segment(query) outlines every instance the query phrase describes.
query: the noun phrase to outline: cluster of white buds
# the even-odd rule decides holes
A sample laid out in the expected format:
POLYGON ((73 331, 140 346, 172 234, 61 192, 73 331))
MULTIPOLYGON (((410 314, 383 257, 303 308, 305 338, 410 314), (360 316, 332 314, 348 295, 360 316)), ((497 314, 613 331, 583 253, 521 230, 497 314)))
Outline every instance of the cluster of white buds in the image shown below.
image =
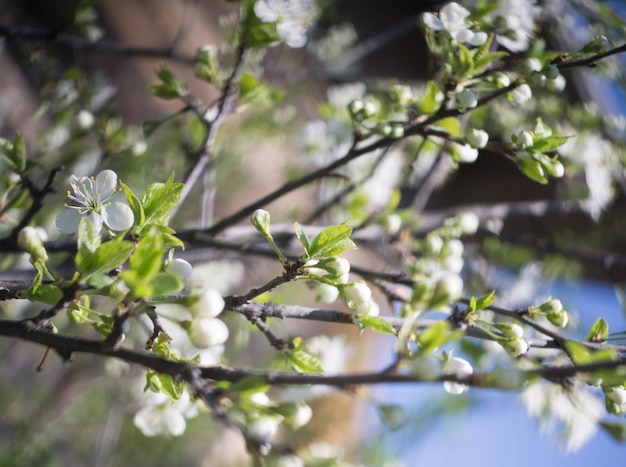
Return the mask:
POLYGON ((378 304, 372 300, 372 293, 370 288, 362 280, 357 282, 351 282, 342 286, 341 291, 349 307, 359 314, 371 316, 377 316, 380 310, 378 304))
POLYGON ((494 327, 503 333, 505 337, 497 340, 497 341, 507 353, 514 357, 517 357, 526 353, 529 349, 529 345, 527 341, 523 336, 523 329, 519 324, 499 323, 495 323, 494 327))
POLYGON ((565 328, 569 321, 569 315, 563 308, 561 301, 557 299, 550 298, 550 299, 541 305, 537 309, 542 313, 543 313, 550 323, 560 328, 565 328))
POLYGON ((223 344, 229 338, 229 332, 227 327, 222 320, 216 319, 224 309, 225 303, 221 295, 216 290, 210 289, 204 289, 188 298, 189 304, 188 306, 193 315, 193 319, 183 324, 188 333, 190 339, 194 346, 198 348, 205 348, 223 344))

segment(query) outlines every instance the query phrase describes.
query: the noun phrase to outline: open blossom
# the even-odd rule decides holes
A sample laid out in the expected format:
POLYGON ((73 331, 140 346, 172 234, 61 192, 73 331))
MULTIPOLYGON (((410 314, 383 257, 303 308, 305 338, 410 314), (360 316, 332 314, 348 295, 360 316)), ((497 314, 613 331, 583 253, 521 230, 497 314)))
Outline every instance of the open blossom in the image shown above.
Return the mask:
POLYGON ((110 201, 118 192, 117 185, 118 179, 116 173, 111 170, 104 170, 95 177, 77 177, 73 174, 70 178, 70 183, 72 190, 67 192, 68 197, 75 205, 66 204, 67 209, 57 216, 54 224, 60 232, 67 234, 75 233, 78 229, 82 216, 86 216, 99 232, 103 224, 113 231, 122 231, 131 227, 134 221, 134 216, 129 206, 123 203, 110 201))
POLYGON ((466 20, 470 13, 467 9, 455 2, 451 2, 441 9, 438 16, 431 13, 425 13, 422 17, 424 24, 431 29, 438 31, 446 30, 453 39, 463 43, 469 43, 475 46, 482 45, 487 39, 487 34, 483 32, 475 32, 470 29, 470 25, 466 20))

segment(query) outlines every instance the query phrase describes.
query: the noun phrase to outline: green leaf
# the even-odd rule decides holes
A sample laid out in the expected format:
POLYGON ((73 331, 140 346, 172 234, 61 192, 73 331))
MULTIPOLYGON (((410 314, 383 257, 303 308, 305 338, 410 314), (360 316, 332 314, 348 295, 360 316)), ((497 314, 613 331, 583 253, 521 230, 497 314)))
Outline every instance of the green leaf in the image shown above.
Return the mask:
POLYGON ((44 284, 37 287, 33 292, 29 294, 29 299, 33 301, 41 302, 50 305, 54 305, 58 303, 62 298, 63 294, 59 287, 53 284, 44 284))
POLYGON ((147 387, 153 390, 156 390, 165 394, 172 400, 176 400, 180 399, 184 391, 185 385, 184 381, 174 381, 171 376, 165 374, 157 373, 153 370, 149 369, 147 373, 147 387))
POLYGON ((231 386, 232 390, 244 396, 253 394, 261 392, 265 392, 269 390, 271 386, 268 383, 266 378, 261 376, 248 376, 239 380, 231 386))
POLYGON ((471 53, 468 48, 461 44, 458 44, 457 49, 453 55, 451 62, 453 67, 454 72, 458 75, 459 79, 471 76, 474 69, 474 61, 471 53))
POLYGON ((309 255, 310 245, 308 237, 306 233, 302 227, 298 222, 294 222, 294 229, 297 236, 299 240, 303 247, 306 256, 307 258, 311 255, 309 255))
POLYGON ((168 180, 168 183, 155 183, 150 186, 142 196, 141 203, 143 204, 145 217, 145 226, 154 225, 166 225, 169 221, 169 214, 176 204, 181 194, 183 187, 183 183, 174 183, 168 180))
POLYGON ((352 232, 352 228, 346 225, 342 224, 327 227, 320 232, 314 239, 310 246, 309 253, 311 258, 321 258, 340 255, 343 251, 358 249, 353 241, 349 239, 352 232))
POLYGON ((149 88, 150 93, 155 96, 168 100, 179 98, 182 95, 181 90, 174 86, 169 84, 161 84, 159 85, 154 85, 149 88))
POLYGON ((0 138, 0 153, 7 164, 12 170, 18 173, 24 172, 26 168, 26 155, 23 136, 21 133, 18 133, 13 142, 3 138, 0 138))
POLYGON ((575 364, 579 365, 583 365, 606 362, 615 361, 619 356, 619 355, 616 349, 611 349, 593 350, 586 347, 579 342, 567 340, 565 345, 569 353, 570 353, 575 364))
POLYGON ((438 348, 456 338, 455 334, 450 332, 450 324, 446 321, 439 321, 418 335, 416 343, 417 343, 419 350, 419 356, 426 356, 431 354, 437 350, 438 348))
POLYGON ((585 339, 586 341, 593 342, 604 342, 608 338, 609 332, 609 327, 607 322, 604 318, 599 318, 594 324, 591 328, 585 339))
POLYGON ((147 120, 142 122, 142 131, 145 137, 149 137, 162 125, 164 121, 162 120, 147 120))
MULTIPOLYGON (((155 297, 171 295, 178 292, 182 289, 184 285, 181 279, 176 275, 168 273, 158 273, 150 282, 152 290, 149 296, 157 296, 155 297)), ((139 297, 142 298, 149 298, 147 297, 139 297)))
POLYGON ((448 117, 437 121, 435 125, 438 128, 448 132, 452 136, 462 136, 463 130, 460 121, 455 117, 448 117))
POLYGON ((490 306, 495 302, 496 298, 496 296, 495 291, 492 291, 479 298, 476 302, 476 310, 480 310, 485 309, 490 306))
POLYGON ((624 443, 626 440, 626 423, 618 423, 602 421, 598 425, 603 428, 615 441, 624 443))
POLYGON ((141 202, 135 195, 129 187, 124 183, 120 182, 125 194, 128 204, 132 211, 134 216, 135 222, 138 226, 142 226, 145 221, 145 213, 141 202))
POLYGON ((525 157, 519 157, 517 161, 518 168, 528 177, 533 180, 541 184, 546 184, 549 182, 545 176, 543 168, 541 164, 536 160, 525 157))
POLYGON ((277 90, 265 85, 257 80, 255 77, 248 73, 243 73, 239 81, 239 95, 243 102, 247 104, 254 105, 258 107, 268 107, 274 105, 283 98, 285 92, 277 90))
POLYGON ((363 317, 355 317, 354 322, 358 325, 361 330, 367 328, 380 333, 397 335, 396 330, 392 324, 388 321, 381 317, 375 316, 365 316, 363 317))
POLYGON ((550 137, 535 139, 533 142, 533 149, 542 152, 547 152, 552 151, 556 149, 568 141, 569 137, 559 136, 552 136, 550 137))
POLYGON ((280 37, 277 32, 277 22, 263 23, 256 15, 254 8, 255 0, 247 0, 242 3, 241 19, 242 41, 246 47, 253 48, 262 48, 280 40, 280 37))
POLYGON ((89 221, 87 217, 83 216, 80 222, 78 231, 77 244, 79 253, 82 251, 95 252, 101 243, 101 238, 99 233, 93 224, 89 221))
POLYGON ((437 85, 434 81, 428 81, 425 95, 421 100, 418 105, 419 111, 426 115, 433 115, 438 109, 440 105, 438 97, 441 94, 437 85))
POLYGON ((302 350, 285 350, 284 354, 287 361, 293 370, 299 373, 321 374, 324 371, 320 359, 302 350))

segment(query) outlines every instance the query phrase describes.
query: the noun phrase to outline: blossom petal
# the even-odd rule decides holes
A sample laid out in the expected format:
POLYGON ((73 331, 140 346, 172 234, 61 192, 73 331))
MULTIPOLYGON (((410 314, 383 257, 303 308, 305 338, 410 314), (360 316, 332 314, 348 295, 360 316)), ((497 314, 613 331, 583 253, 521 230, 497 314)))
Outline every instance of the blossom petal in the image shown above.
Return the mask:
POLYGON ((57 216, 55 220, 55 226, 61 233, 66 234, 71 234, 77 232, 82 216, 76 209, 66 209, 57 216))
POLYGON ((130 228, 133 224, 134 220, 134 216, 132 211, 128 205, 118 202, 114 202, 102 208, 101 214, 105 224, 111 229, 118 232, 130 228))
POLYGON ((425 13, 421 16, 423 21, 426 26, 433 30, 443 30, 444 26, 442 22, 438 17, 431 13, 425 13))
POLYGON ((108 198, 113 195, 117 187, 117 176, 115 172, 107 169, 102 171, 97 175, 96 180, 96 186, 100 196, 103 200, 108 198))

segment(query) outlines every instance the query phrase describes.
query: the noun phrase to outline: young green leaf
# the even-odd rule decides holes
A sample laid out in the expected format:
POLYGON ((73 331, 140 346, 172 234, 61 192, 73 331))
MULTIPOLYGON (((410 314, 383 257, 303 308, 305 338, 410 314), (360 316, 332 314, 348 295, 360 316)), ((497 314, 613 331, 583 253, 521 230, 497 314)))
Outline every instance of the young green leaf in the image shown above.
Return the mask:
POLYGON ((310 245, 308 237, 306 233, 302 227, 298 222, 294 222, 294 229, 297 236, 304 249, 305 255, 307 258, 311 255, 309 253, 310 247, 310 245))
POLYGON ((381 317, 375 316, 365 316, 363 317, 355 317, 354 321, 359 327, 362 330, 367 328, 379 333, 390 334, 396 335, 397 334, 396 330, 392 324, 388 321, 381 317))
POLYGON ((142 196, 141 201, 143 205, 145 216, 144 228, 151 225, 166 225, 169 221, 169 214, 178 201, 183 187, 183 183, 174 183, 168 180, 168 183, 155 183, 150 186, 142 196))
POLYGON ((352 228, 346 225, 342 224, 327 227, 320 232, 314 239, 310 245, 309 254, 311 258, 321 258, 333 256, 338 256, 345 251, 349 250, 353 250, 357 248, 353 241, 349 238, 352 232, 352 228))
POLYGON ((145 213, 141 202, 135 195, 129 187, 125 183, 119 182, 122 187, 129 205, 133 213, 136 225, 141 227, 145 221, 145 213))
POLYGON ((605 319, 599 318, 594 324, 591 328, 585 339, 586 341, 591 342, 604 342, 608 338, 609 332, 609 328, 608 324, 605 319))

